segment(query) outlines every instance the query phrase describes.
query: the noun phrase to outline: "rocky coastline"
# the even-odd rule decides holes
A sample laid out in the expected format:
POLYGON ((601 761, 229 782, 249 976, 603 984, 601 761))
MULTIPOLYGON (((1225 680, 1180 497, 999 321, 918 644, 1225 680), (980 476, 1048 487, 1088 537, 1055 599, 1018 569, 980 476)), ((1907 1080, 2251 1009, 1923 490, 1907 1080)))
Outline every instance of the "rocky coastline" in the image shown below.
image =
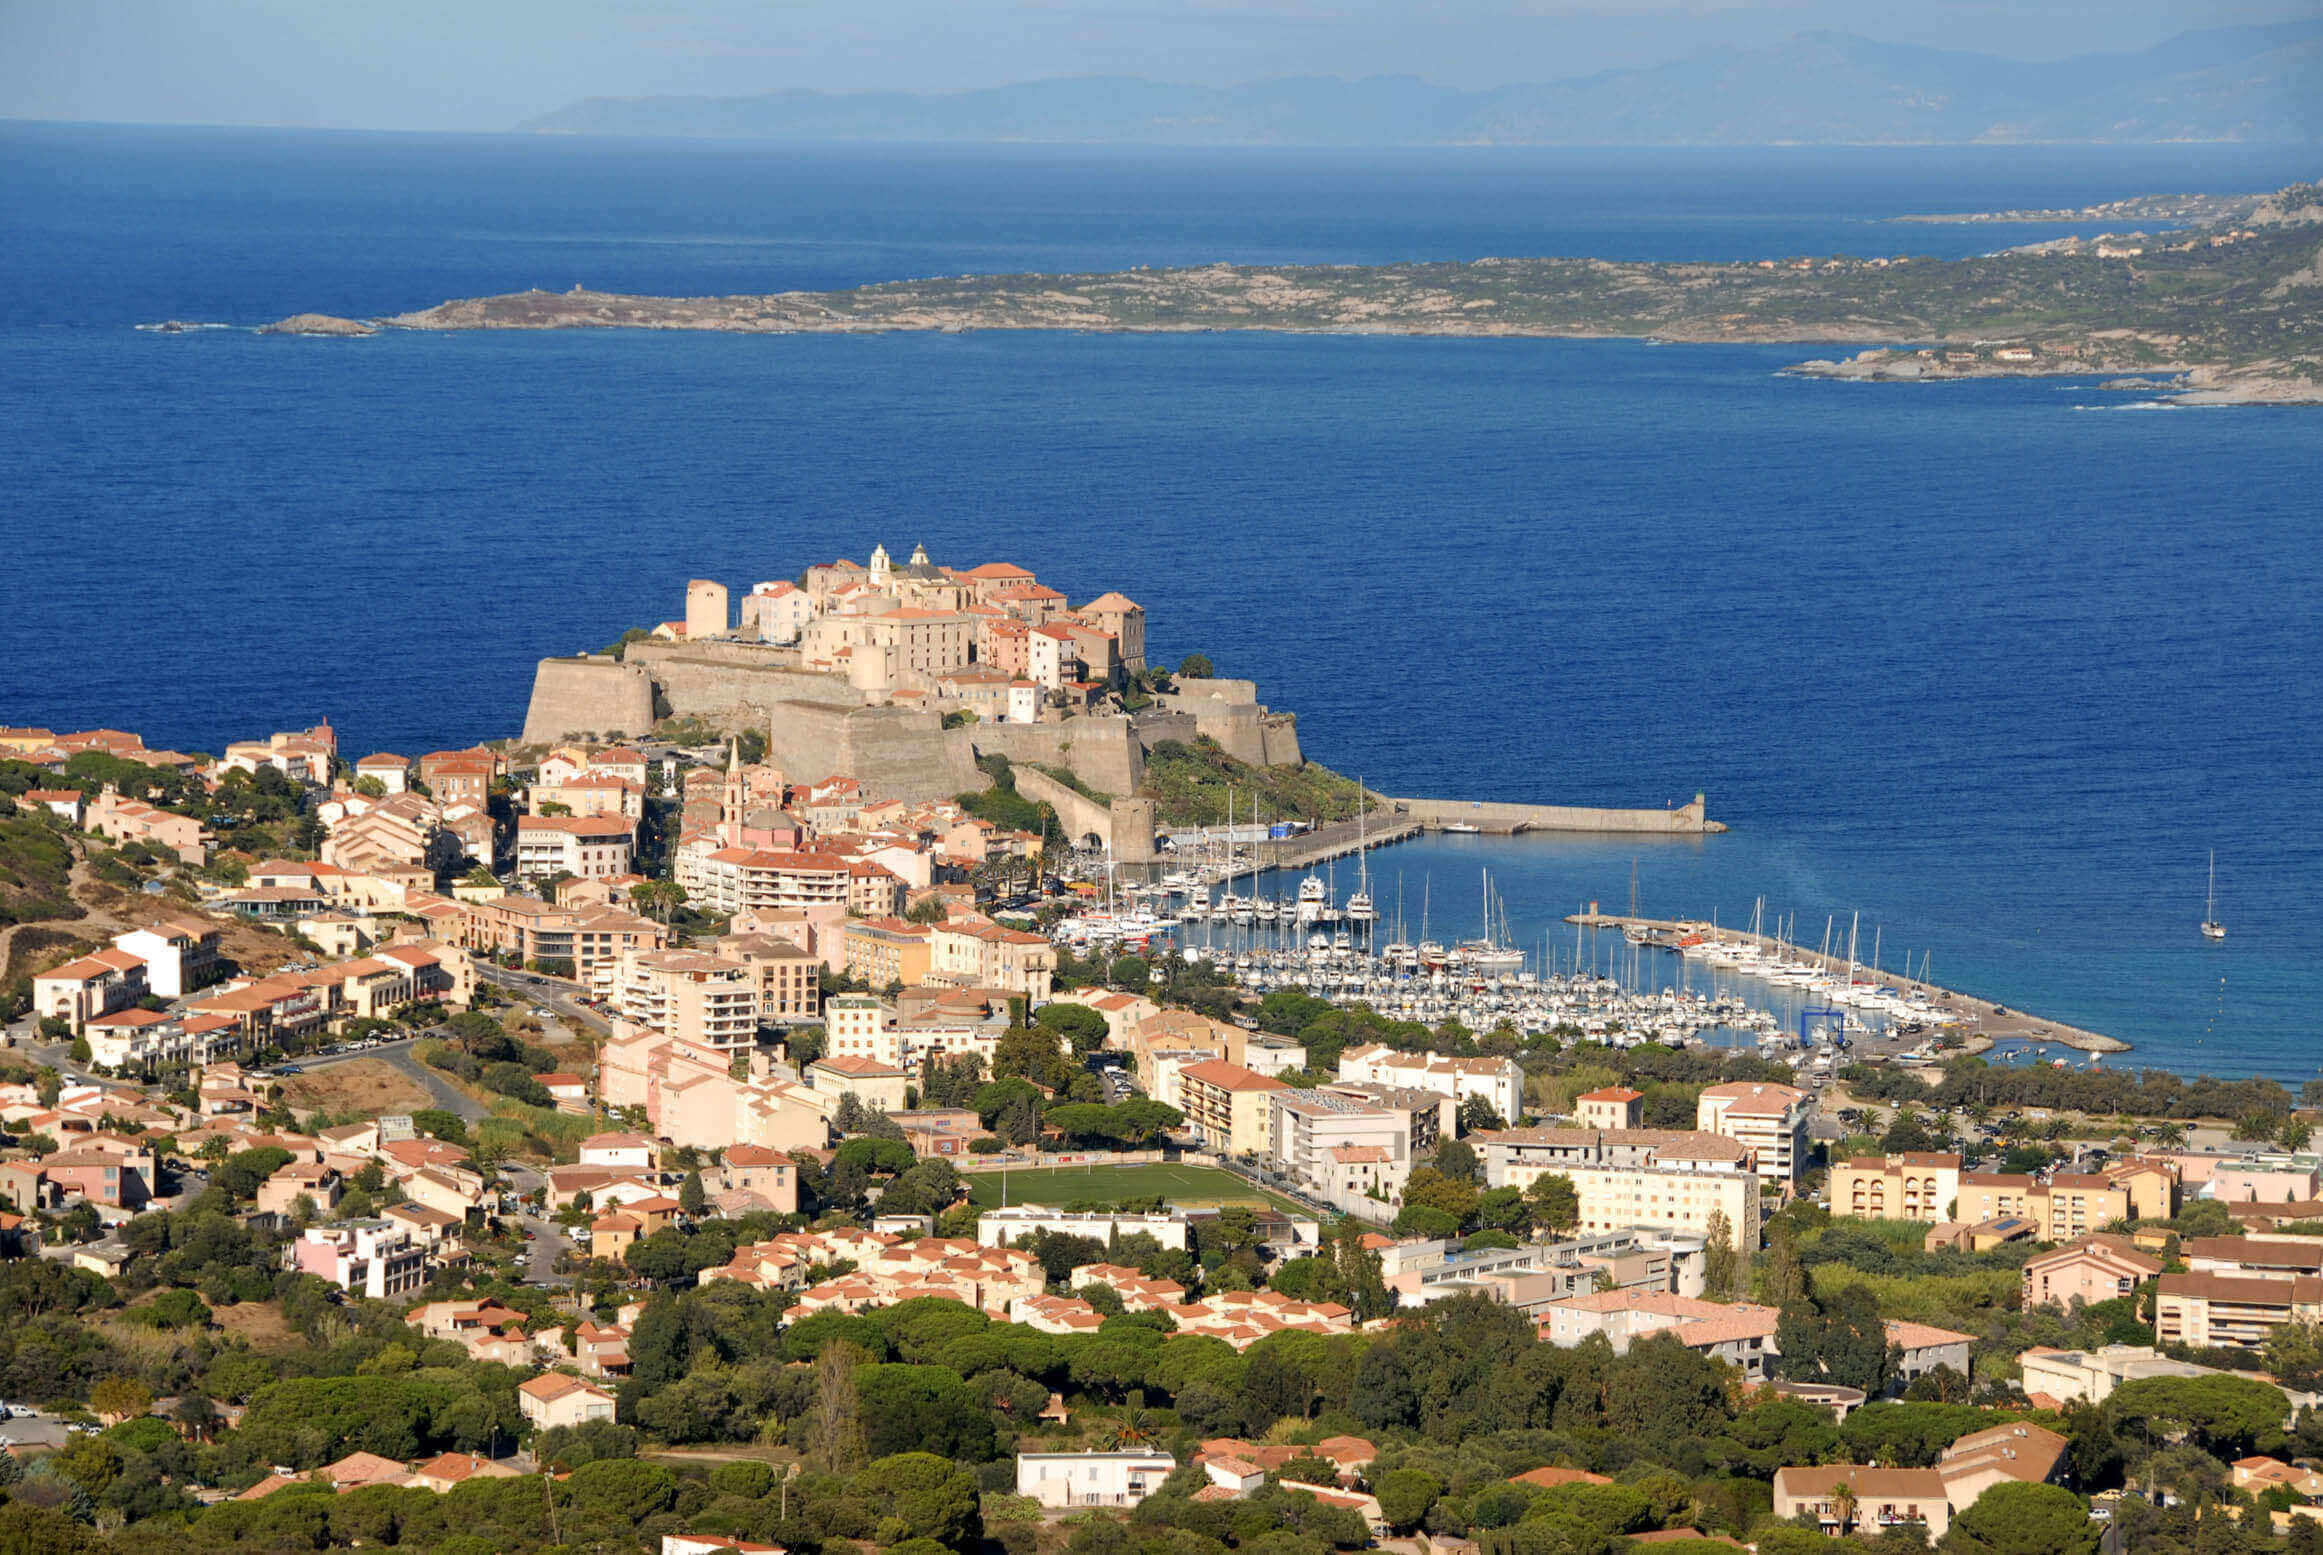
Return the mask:
POLYGON ((2323 191, 2297 185, 2258 202, 2237 196, 2230 226, 2197 228, 2135 243, 2081 240, 1954 260, 1890 257, 1662 263, 1572 258, 1502 259, 1381 265, 1209 266, 1071 275, 960 276, 878 284, 844 291, 669 298, 575 289, 471 298, 365 321, 301 313, 268 328, 274 332, 355 335, 376 331, 628 329, 787 333, 1066 331, 1149 333, 1246 331, 1509 338, 1638 338, 1689 344, 1822 344, 1858 348, 1852 356, 1806 360, 1790 370, 1805 376, 1887 382, 1990 377, 2164 375, 2167 393, 2184 404, 2323 404, 2323 191))

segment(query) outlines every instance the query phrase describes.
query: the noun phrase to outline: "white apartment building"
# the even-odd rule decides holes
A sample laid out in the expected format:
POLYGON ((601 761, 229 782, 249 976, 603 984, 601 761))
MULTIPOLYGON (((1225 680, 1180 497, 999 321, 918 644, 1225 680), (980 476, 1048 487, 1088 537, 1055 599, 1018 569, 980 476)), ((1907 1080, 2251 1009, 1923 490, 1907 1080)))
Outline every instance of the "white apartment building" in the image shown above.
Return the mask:
POLYGON ((613 1001, 618 1014, 638 1027, 694 1045, 729 1051, 748 1048, 755 1043, 759 1017, 760 980, 756 970, 744 964, 690 950, 631 950, 623 952, 614 974, 613 1001))
POLYGON ((1737 1141, 1755 1152, 1759 1177, 1786 1187, 1795 1182, 1808 1154, 1807 1125, 1812 1106, 1804 1092, 1785 1085, 1756 1082, 1736 1082, 1708 1087, 1700 1094, 1696 1129, 1737 1141))
POLYGON ((1330 1091, 1285 1089, 1269 1092, 1270 1124, 1268 1159, 1272 1165, 1340 1209, 1375 1220, 1389 1218, 1411 1169, 1412 1115, 1404 1109, 1369 1103, 1330 1091))
POLYGON ((897 1027, 897 1012, 893 1004, 868 993, 837 993, 825 1001, 826 1056, 864 1058, 897 1068, 902 1066, 902 1039, 897 1027))
POLYGON ((1177 1467, 1176 1459, 1168 1453, 1145 1450, 1018 1454, 1016 1494, 1033 1497, 1045 1507, 1060 1508, 1089 1506, 1135 1507, 1161 1486, 1177 1467))
POLYGON ((1087 1237, 1109 1244, 1114 1235, 1149 1234, 1164 1248, 1183 1252, 1189 1245, 1190 1216, 1184 1211, 1139 1212, 1117 1211, 1070 1212, 1050 1205, 1016 1205, 985 1211, 977 1221, 977 1239, 982 1246, 1005 1248, 1040 1231, 1087 1237))
POLYGON ((1573 1183, 1580 1204, 1579 1230, 1585 1233, 1640 1227, 1657 1227, 1707 1234, 1712 1215, 1722 1215, 1737 1250, 1756 1250, 1761 1233, 1760 1182, 1750 1149, 1734 1140, 1695 1131, 1581 1129, 1548 1127, 1503 1130, 1479 1135, 1488 1186, 1528 1188, 1541 1175, 1564 1175, 1573 1183))
POLYGON ((826 854, 730 847, 711 850, 680 849, 673 872, 695 905, 715 914, 828 907, 842 914, 850 904, 850 861, 826 854))
POLYGON ((405 1229, 383 1218, 311 1227, 286 1250, 285 1262, 289 1268, 326 1279, 353 1294, 381 1300, 396 1300, 419 1290, 426 1280, 426 1250, 405 1229))
POLYGON ((1475 1097, 1486 1103, 1506 1123, 1515 1123, 1522 1116, 1524 1071, 1512 1058, 1464 1058, 1424 1052, 1407 1053, 1379 1044, 1361 1044, 1343 1051, 1338 1064, 1338 1078, 1343 1081, 1385 1085, 1450 1095, 1461 1104, 1475 1097))
POLYGON ((151 994, 170 999, 180 998, 215 981, 221 969, 221 931, 215 926, 190 917, 163 920, 114 937, 113 946, 144 961, 146 985, 151 994))
POLYGON ((634 829, 627 817, 618 814, 551 816, 518 816, 515 863, 519 878, 546 879, 562 875, 585 879, 602 879, 632 873, 634 829))

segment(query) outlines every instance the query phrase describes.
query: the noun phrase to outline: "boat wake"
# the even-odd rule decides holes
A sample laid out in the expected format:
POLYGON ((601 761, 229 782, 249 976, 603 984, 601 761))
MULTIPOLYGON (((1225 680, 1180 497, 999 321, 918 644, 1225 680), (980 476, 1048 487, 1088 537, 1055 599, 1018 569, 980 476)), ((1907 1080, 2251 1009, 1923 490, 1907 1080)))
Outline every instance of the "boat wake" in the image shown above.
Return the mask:
POLYGON ((212 331, 229 331, 244 327, 220 322, 192 322, 176 320, 168 320, 156 323, 141 323, 134 326, 137 331, 172 334, 212 331))

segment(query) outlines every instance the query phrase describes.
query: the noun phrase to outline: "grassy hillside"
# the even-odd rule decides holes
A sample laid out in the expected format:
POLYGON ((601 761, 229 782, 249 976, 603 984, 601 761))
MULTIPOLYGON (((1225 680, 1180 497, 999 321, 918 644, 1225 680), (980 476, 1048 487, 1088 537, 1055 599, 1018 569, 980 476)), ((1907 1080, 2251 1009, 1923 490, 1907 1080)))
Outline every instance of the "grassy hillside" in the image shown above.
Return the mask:
POLYGON ((1351 819, 1358 809, 1359 785, 1327 768, 1311 763, 1295 768, 1269 768, 1244 763, 1226 754, 1214 741, 1200 737, 1190 744, 1174 741, 1161 742, 1148 754, 1141 794, 1158 799, 1161 823, 1174 826, 1223 824, 1227 819, 1229 789, 1236 819, 1325 821, 1351 819))

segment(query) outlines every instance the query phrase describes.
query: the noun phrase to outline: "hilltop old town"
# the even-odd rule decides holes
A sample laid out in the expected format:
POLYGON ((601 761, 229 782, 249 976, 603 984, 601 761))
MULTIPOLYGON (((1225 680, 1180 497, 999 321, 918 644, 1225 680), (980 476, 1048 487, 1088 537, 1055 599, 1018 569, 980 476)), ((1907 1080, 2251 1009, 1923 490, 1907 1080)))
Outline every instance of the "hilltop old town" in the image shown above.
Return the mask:
POLYGON ((2323 1162, 2309 1146, 2314 1095, 2253 1082, 1995 1063, 1940 1023, 1922 1051, 1811 1063, 1782 1042, 1694 1042, 1639 995, 1467 947, 1367 950, 1384 911, 1249 883, 1303 844, 1353 876, 1393 815, 1297 753, 1288 723, 1197 653, 1158 663, 1143 606, 1113 590, 1078 605, 1013 562, 952 568, 879 550, 742 592, 695 579, 680 616, 544 670, 523 738, 412 754, 344 749, 331 722, 179 752, 121 730, 0 727, 0 1492, 0 1550, 307 1551, 1093 1555, 1602 1555, 1668 1547, 1803 1552, 2323 1552, 2323 1162), (1290 948, 1234 955, 1234 935, 1281 912, 1290 948))

